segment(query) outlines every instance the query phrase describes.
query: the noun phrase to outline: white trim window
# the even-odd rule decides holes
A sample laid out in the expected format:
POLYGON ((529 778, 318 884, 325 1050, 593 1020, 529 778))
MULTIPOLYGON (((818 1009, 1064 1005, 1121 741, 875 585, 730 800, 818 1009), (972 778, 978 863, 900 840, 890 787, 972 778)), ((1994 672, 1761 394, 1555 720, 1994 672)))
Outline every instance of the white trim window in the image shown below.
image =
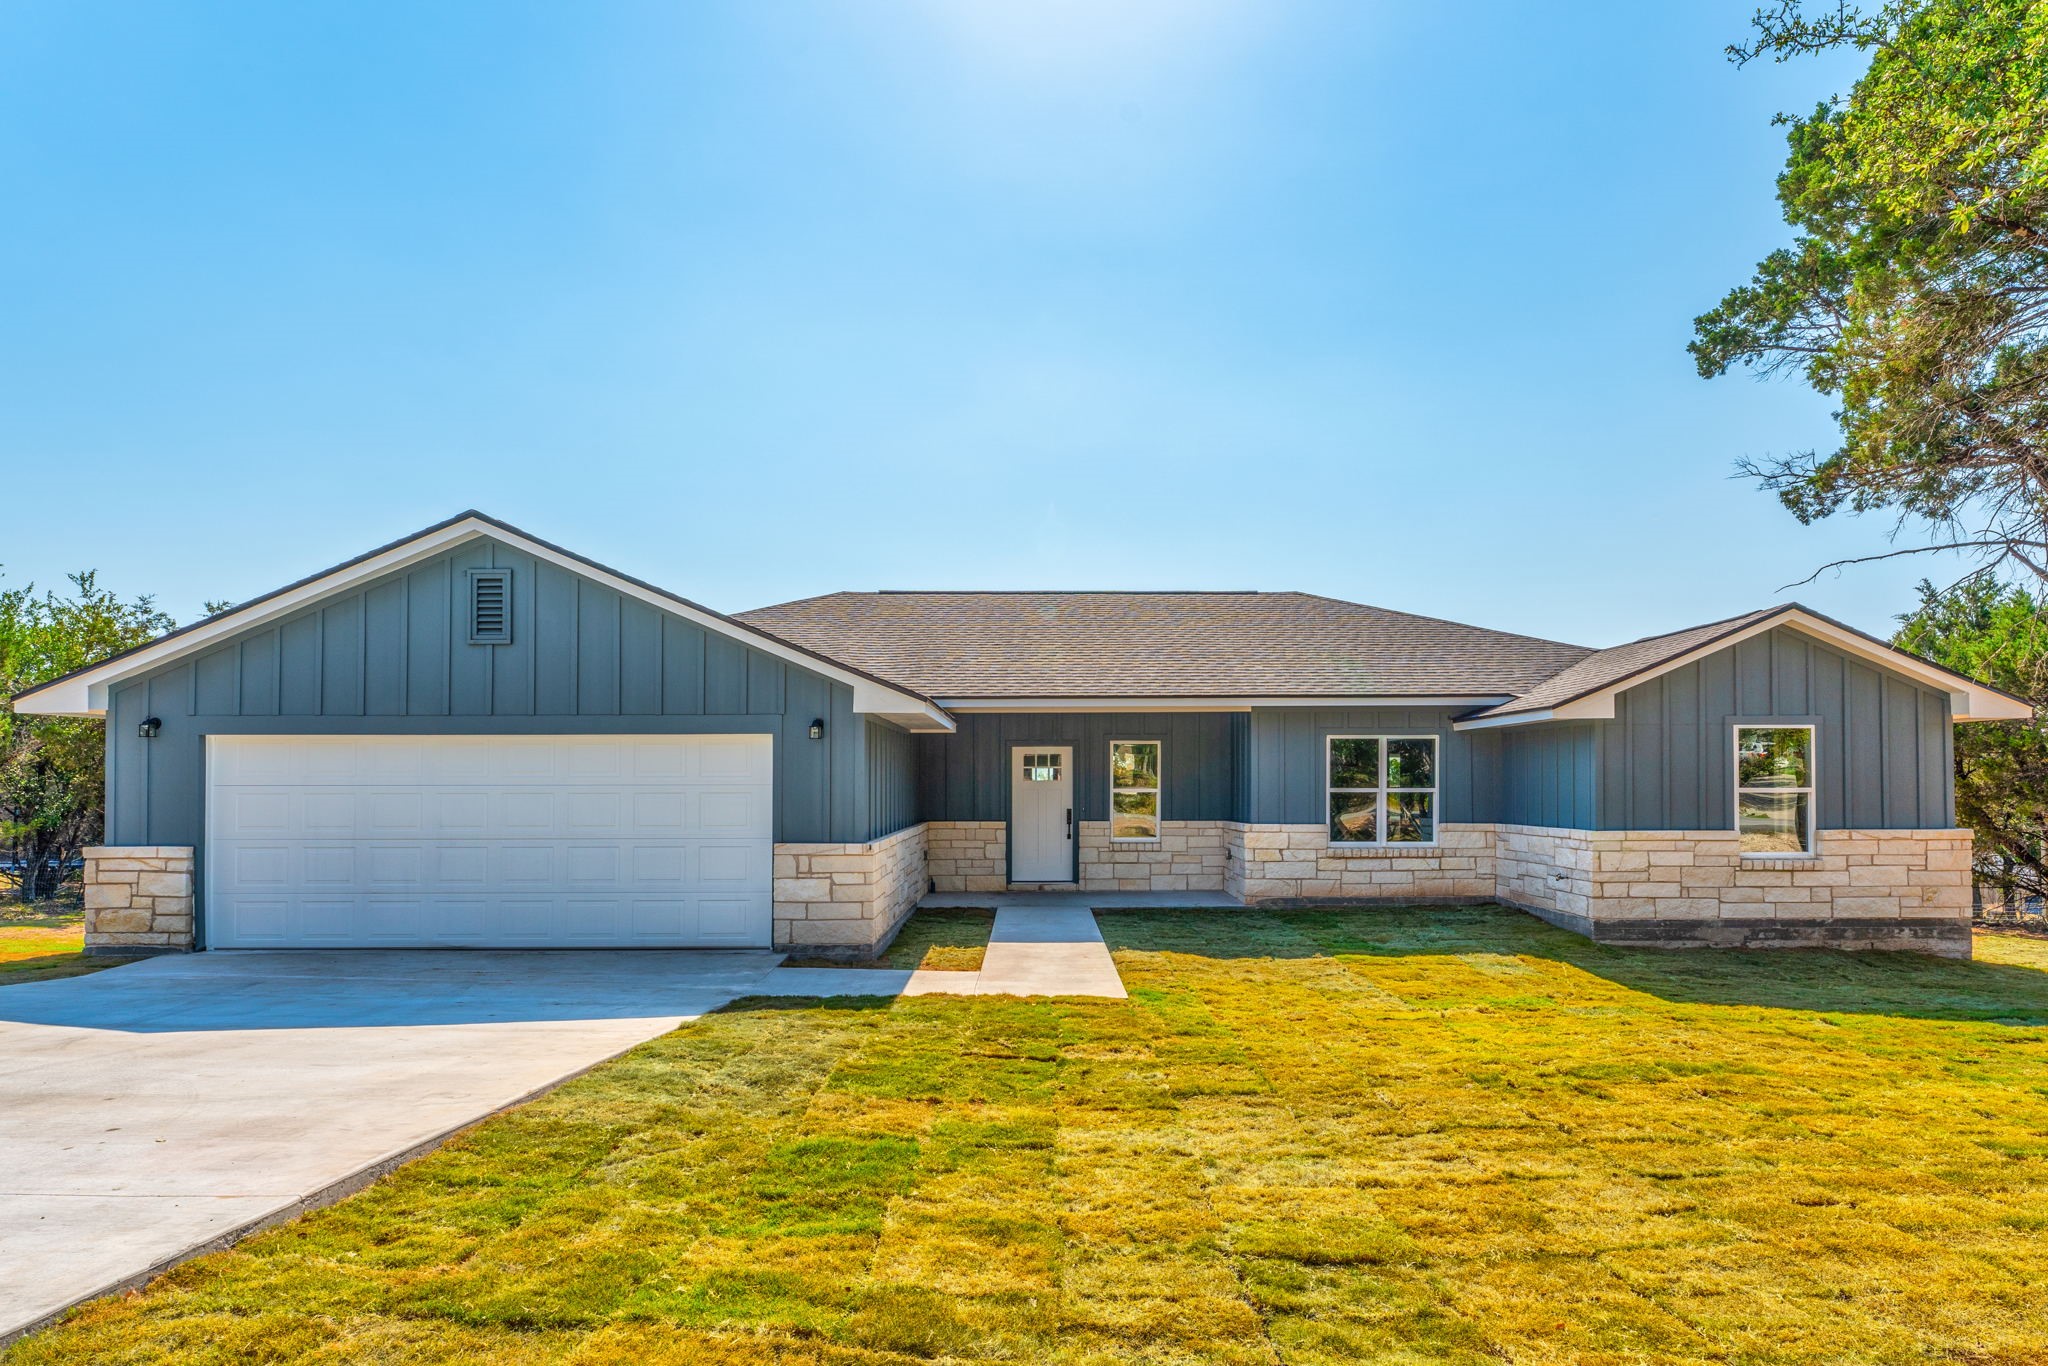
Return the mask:
POLYGON ((1336 845, 1434 844, 1437 840, 1438 742, 1437 736, 1331 735, 1326 740, 1326 810, 1330 843, 1336 845))
POLYGON ((1162 742, 1154 740, 1142 741, 1112 741, 1110 747, 1111 792, 1109 834, 1112 842, 1156 841, 1160 835, 1162 742))
POLYGON ((1735 820, 1741 854, 1746 857, 1797 857, 1813 854, 1814 802, 1814 727, 1810 725, 1744 726, 1735 727, 1735 820))

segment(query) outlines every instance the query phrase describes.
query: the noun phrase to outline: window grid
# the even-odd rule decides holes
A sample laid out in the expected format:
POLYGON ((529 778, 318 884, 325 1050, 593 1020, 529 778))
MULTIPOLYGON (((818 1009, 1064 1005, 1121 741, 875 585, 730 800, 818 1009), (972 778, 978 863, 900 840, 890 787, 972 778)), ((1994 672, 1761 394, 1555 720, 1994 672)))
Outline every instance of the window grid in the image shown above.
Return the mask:
POLYGON ((1797 848, 1783 849, 1740 847, 1739 852, 1743 858, 1799 858, 1812 856, 1815 848, 1817 739, 1815 727, 1811 724, 1739 725, 1734 728, 1734 814, 1739 846, 1747 846, 1751 833, 1743 830, 1743 798, 1804 798, 1803 803, 1795 801, 1794 808, 1798 813, 1797 848), (1771 731, 1797 731, 1803 734, 1803 786, 1743 783, 1742 769, 1745 735, 1771 731))
POLYGON ((1332 846, 1436 845, 1439 740, 1435 735, 1334 734, 1326 737, 1326 826, 1332 846), (1371 743, 1375 748, 1372 763, 1375 785, 1337 784, 1336 746, 1347 741, 1371 743), (1427 785, 1389 785, 1392 750, 1394 745, 1426 745, 1427 785), (1408 828, 1423 828, 1421 838, 1401 838, 1393 822, 1396 806, 1408 828), (1370 838, 1344 838, 1341 827, 1346 824, 1371 830, 1370 838), (1370 813, 1360 811, 1355 804, 1340 799, 1370 797, 1370 813), (1360 825, 1359 817, 1370 814, 1370 827, 1360 825))

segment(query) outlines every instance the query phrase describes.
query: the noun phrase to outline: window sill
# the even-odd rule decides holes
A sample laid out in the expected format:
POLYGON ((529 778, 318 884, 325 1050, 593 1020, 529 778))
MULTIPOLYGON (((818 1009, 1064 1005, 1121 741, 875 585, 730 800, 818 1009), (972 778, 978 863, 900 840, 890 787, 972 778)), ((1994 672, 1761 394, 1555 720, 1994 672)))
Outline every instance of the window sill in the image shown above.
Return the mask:
POLYGON ((1148 837, 1110 837, 1108 841, 1111 845, 1126 844, 1158 844, 1162 837, 1157 835, 1148 837))
POLYGON ((1759 853, 1741 852, 1739 858, 1746 863, 1811 863, 1821 856, 1816 852, 1794 853, 1759 853))
POLYGON ((1421 843, 1391 843, 1373 844, 1341 843, 1332 841, 1325 846, 1328 854, 1340 857, 1396 857, 1404 855, 1434 855, 1442 852, 1444 846, 1437 842, 1421 843))

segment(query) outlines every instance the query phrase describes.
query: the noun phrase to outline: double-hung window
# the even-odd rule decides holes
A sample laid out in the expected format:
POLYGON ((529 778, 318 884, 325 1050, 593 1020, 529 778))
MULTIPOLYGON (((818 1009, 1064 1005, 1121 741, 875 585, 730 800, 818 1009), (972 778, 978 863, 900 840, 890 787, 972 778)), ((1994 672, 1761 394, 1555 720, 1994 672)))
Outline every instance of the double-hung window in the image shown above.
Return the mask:
POLYGON ((1161 743, 1157 741, 1125 741, 1111 743, 1111 792, 1110 837, 1112 841, 1135 840, 1156 840, 1159 836, 1161 743))
POLYGON ((1804 726, 1738 726, 1735 730, 1736 814, 1740 853, 1746 856, 1795 856, 1813 853, 1814 727, 1804 726))
POLYGON ((1326 755, 1328 836, 1333 844, 1356 845, 1434 843, 1436 838, 1437 737, 1329 736, 1326 755))

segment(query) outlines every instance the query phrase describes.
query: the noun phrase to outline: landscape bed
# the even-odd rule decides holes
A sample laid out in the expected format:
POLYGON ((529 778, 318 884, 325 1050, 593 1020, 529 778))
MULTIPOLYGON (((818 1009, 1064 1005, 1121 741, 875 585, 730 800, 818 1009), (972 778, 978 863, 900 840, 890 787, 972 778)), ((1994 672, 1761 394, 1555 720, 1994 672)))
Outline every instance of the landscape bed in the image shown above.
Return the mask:
POLYGON ((967 998, 744 1000, 490 1122, 349 1200, 179 1269, 139 1295, 94 1304, 13 1349, 9 1362, 694 1363, 1109 1362, 2040 1362, 2048 1318, 2036 1285, 2048 1190, 2048 941, 1983 935, 1975 963, 1896 955, 1666 953, 1598 947, 1510 910, 1106 913, 1101 921, 1133 997, 1101 1002, 967 998))

